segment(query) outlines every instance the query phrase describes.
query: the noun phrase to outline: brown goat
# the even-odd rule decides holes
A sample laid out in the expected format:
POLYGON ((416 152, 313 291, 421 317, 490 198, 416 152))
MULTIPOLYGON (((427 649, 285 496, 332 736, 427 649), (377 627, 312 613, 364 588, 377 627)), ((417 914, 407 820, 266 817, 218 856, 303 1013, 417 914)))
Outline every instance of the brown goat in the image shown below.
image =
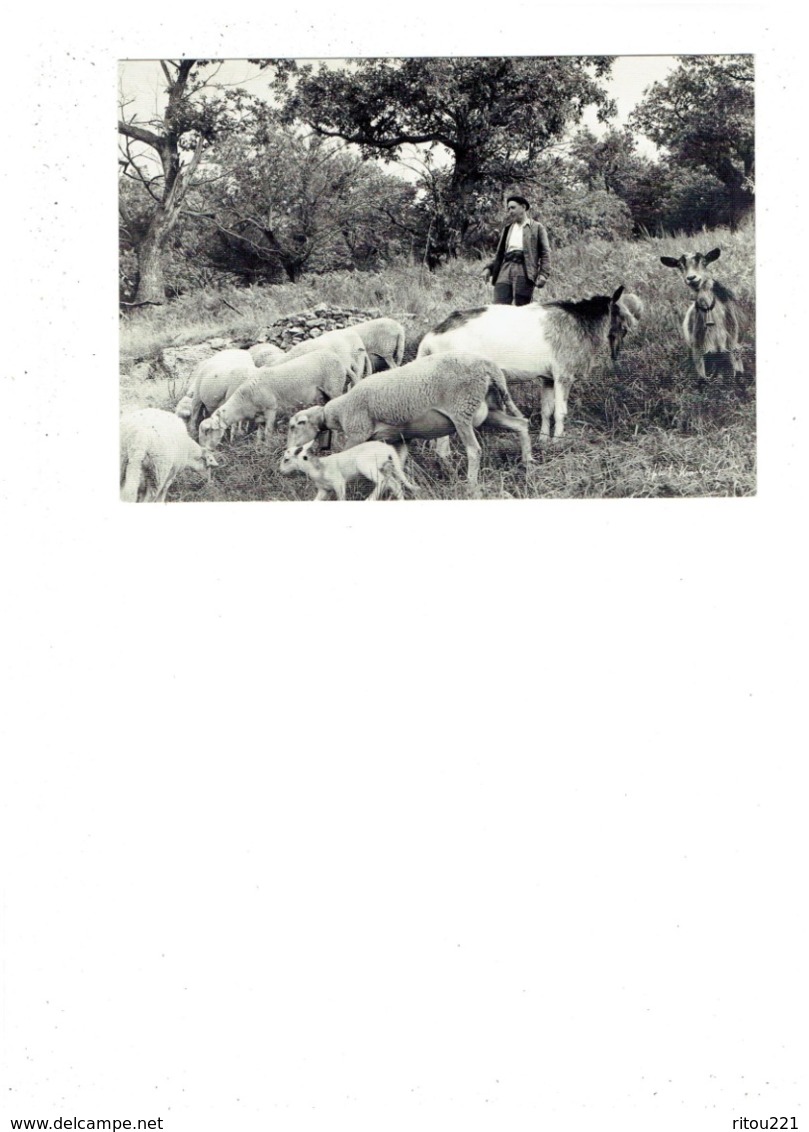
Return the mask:
POLYGON ((661 264, 680 270, 686 284, 695 295, 693 303, 688 307, 682 327, 683 336, 690 349, 693 362, 700 381, 706 380, 705 355, 718 355, 729 359, 734 375, 738 380, 745 370, 739 354, 739 338, 741 326, 739 306, 734 294, 707 271, 707 266, 719 258, 721 249, 716 248, 705 254, 700 253, 684 254, 677 258, 662 255, 661 264))

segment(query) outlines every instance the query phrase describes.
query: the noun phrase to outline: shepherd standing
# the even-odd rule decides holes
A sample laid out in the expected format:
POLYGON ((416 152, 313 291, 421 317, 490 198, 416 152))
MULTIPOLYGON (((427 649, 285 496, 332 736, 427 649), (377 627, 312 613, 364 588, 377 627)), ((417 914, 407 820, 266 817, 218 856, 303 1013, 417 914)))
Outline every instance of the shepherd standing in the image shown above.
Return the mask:
POLYGON ((550 251, 547 232, 542 224, 528 216, 529 201, 521 195, 512 194, 507 199, 507 210, 508 222, 501 232, 495 259, 484 268, 484 275, 490 277, 494 286, 494 303, 520 306, 530 303, 535 287, 541 288, 545 286, 550 270, 550 251))

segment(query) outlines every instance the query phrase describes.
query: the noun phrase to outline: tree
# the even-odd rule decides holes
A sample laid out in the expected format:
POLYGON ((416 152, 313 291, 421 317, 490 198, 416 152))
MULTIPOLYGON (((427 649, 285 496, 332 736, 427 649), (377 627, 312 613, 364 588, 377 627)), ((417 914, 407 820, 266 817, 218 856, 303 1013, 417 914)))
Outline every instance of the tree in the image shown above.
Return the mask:
POLYGON ((363 157, 377 156, 389 161, 401 160, 405 146, 426 146, 426 162, 450 163, 440 219, 449 254, 456 254, 468 234, 474 197, 498 185, 501 190, 530 176, 537 157, 560 139, 571 124, 579 121, 586 107, 596 106, 602 121, 614 113, 614 106, 598 80, 610 74, 611 57, 567 57, 549 58, 434 58, 354 60, 343 72, 322 65, 277 65, 276 85, 288 121, 301 120, 323 136, 340 138, 359 146, 363 157))
POLYGON ((179 61, 162 60, 160 64, 166 83, 166 105, 161 117, 143 123, 127 113, 127 104, 122 97, 118 129, 121 140, 119 163, 123 176, 139 183, 152 201, 152 210, 145 228, 134 222, 121 195, 121 221, 124 237, 129 240, 137 258, 137 279, 135 297, 136 303, 160 303, 164 301, 163 255, 195 178, 204 150, 214 139, 237 124, 241 108, 253 99, 242 91, 222 91, 213 84, 217 66, 205 60, 184 59, 179 61))
POLYGON ((625 197, 628 186, 645 170, 650 162, 637 154, 635 137, 630 129, 609 129, 601 138, 585 127, 572 140, 570 147, 570 156, 576 164, 579 179, 590 190, 604 190, 625 197))
POLYGON ((252 269, 263 264, 268 275, 280 267, 290 282, 297 282, 305 271, 357 266, 357 258, 366 266, 384 254, 390 222, 380 222, 385 207, 394 208, 403 196, 412 196, 412 188, 383 174, 378 168, 345 151, 345 145, 277 123, 274 114, 265 108, 238 134, 229 137, 211 153, 228 172, 199 194, 201 202, 198 213, 213 222, 225 244, 252 269))
POLYGON ((666 152, 673 162, 680 162, 692 169, 707 170, 726 187, 733 227, 753 204, 754 164, 754 65, 752 55, 701 56, 680 56, 678 67, 665 82, 653 84, 630 117, 630 124, 641 131, 666 152))

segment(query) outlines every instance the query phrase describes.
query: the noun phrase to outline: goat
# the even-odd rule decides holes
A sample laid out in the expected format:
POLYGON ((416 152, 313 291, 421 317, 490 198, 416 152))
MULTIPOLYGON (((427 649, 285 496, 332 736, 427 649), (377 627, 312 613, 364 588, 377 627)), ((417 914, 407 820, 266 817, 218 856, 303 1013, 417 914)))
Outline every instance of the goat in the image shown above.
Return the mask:
POLYGON ((554 438, 563 437, 569 392, 575 377, 588 375, 602 348, 608 343, 613 361, 618 357, 625 335, 642 315, 643 305, 638 296, 627 294, 620 285, 611 297, 601 295, 578 301, 563 300, 517 307, 503 304, 455 312, 422 339, 416 358, 462 350, 487 358, 506 371, 522 371, 520 375, 541 379, 541 440, 550 438, 550 423, 554 419, 554 438))
POLYGON ((481 448, 473 430, 485 422, 520 434, 522 458, 527 466, 532 462, 528 425, 511 398, 501 369, 487 359, 469 354, 443 355, 424 357, 394 370, 373 374, 324 406, 315 406, 297 413, 290 419, 286 448, 304 444, 329 430, 339 429, 346 438, 345 449, 369 440, 382 440, 403 445, 400 455, 406 454, 406 442, 412 438, 433 439, 457 432, 467 451, 469 484, 477 483, 481 448), (512 416, 492 407, 488 398, 496 391, 512 416))
POLYGON ((716 248, 707 253, 684 254, 679 257, 660 256, 662 265, 680 270, 686 284, 695 295, 693 303, 688 307, 682 326, 682 333, 691 353, 694 366, 701 383, 706 379, 705 355, 713 354, 729 358, 736 380, 743 372, 743 364, 739 355, 740 313, 735 295, 725 286, 711 276, 705 268, 720 257, 721 249, 716 248))
POLYGON ((315 501, 326 499, 331 493, 339 500, 345 500, 347 483, 362 477, 373 483, 374 488, 367 498, 376 501, 385 487, 398 499, 403 498, 403 486, 416 494, 420 489, 405 476, 399 455, 392 445, 378 441, 369 441, 328 456, 318 456, 311 451, 314 441, 305 444, 285 451, 279 466, 281 473, 287 475, 299 470, 307 475, 318 488, 315 501))

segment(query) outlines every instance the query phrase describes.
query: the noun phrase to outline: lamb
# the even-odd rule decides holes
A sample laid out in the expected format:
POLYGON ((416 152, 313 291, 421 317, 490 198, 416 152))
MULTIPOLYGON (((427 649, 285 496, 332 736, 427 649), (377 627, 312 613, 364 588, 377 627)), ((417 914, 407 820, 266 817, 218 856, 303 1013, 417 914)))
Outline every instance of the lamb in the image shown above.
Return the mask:
POLYGON ((244 380, 256 373, 256 366, 249 351, 233 349, 220 351, 198 365, 193 374, 188 391, 175 408, 176 415, 187 418, 190 436, 197 438, 202 417, 209 415, 229 397, 244 380))
POLYGON ((254 344, 249 350, 254 362, 257 367, 261 367, 267 364, 273 364, 284 359, 286 356, 285 352, 279 347, 269 342, 254 344))
POLYGON ((541 378, 541 440, 549 440, 552 417, 554 421, 554 438, 563 437, 569 392, 575 377, 588 375, 603 346, 608 343, 613 361, 617 358, 625 336, 641 316, 644 305, 637 296, 625 293, 622 285, 610 297, 601 295, 578 301, 558 301, 520 306, 497 305, 455 312, 421 340, 416 359, 449 352, 468 351, 489 359, 506 370, 523 371, 522 376, 541 378))
POLYGON ((738 380, 743 373, 743 364, 739 354, 739 338, 741 325, 739 305, 733 292, 710 275, 705 268, 721 256, 721 248, 716 248, 707 253, 682 254, 679 258, 660 256, 662 265, 680 270, 686 284, 695 295, 693 303, 688 307, 682 327, 683 336, 690 349, 694 367, 701 383, 706 379, 705 357, 710 354, 729 359, 734 376, 738 380))
POLYGON ((265 419, 265 444, 273 432, 277 414, 291 415, 297 410, 316 401, 328 400, 341 394, 345 384, 345 361, 331 350, 323 349, 273 365, 261 367, 238 386, 232 394, 200 427, 200 441, 207 449, 214 449, 221 441, 225 431, 245 421, 255 420, 263 412, 265 419))
POLYGON ((128 502, 162 502, 178 473, 189 467, 210 479, 210 469, 219 463, 212 454, 204 451, 189 435, 182 420, 174 414, 164 410, 148 408, 128 412, 120 420, 120 474, 121 500, 128 502))
POLYGON ((339 500, 345 500, 347 483, 363 477, 375 485, 367 500, 378 500, 383 488, 387 488, 399 499, 403 498, 403 486, 417 494, 419 489, 405 475, 399 455, 393 446, 379 441, 369 441, 328 456, 318 456, 312 452, 313 440, 285 451, 279 466, 281 473, 287 475, 299 470, 307 475, 318 488, 315 501, 326 499, 331 493, 339 500))
POLYGON ((405 343, 405 331, 403 325, 391 318, 379 318, 352 325, 350 329, 356 332, 362 340, 371 363, 372 371, 378 371, 384 368, 394 368, 402 365, 405 343))
POLYGON ((502 372, 498 366, 484 358, 469 354, 442 355, 418 359, 396 370, 374 374, 324 406, 308 408, 292 417, 289 425, 287 449, 304 444, 329 430, 338 429, 345 435, 345 449, 369 440, 385 440, 403 445, 406 453, 406 441, 412 438, 432 439, 458 433, 466 449, 468 465, 467 479, 472 486, 477 483, 481 448, 473 430, 485 422, 520 434, 522 458, 527 466, 532 460, 527 422, 519 412, 510 395, 502 372), (490 399, 498 393, 511 416, 493 407, 490 399))
POLYGON ((352 328, 343 328, 329 331, 313 339, 306 339, 290 349, 284 357, 288 359, 301 356, 312 352, 326 349, 332 351, 344 360, 346 383, 353 385, 372 372, 372 367, 361 336, 352 328))

